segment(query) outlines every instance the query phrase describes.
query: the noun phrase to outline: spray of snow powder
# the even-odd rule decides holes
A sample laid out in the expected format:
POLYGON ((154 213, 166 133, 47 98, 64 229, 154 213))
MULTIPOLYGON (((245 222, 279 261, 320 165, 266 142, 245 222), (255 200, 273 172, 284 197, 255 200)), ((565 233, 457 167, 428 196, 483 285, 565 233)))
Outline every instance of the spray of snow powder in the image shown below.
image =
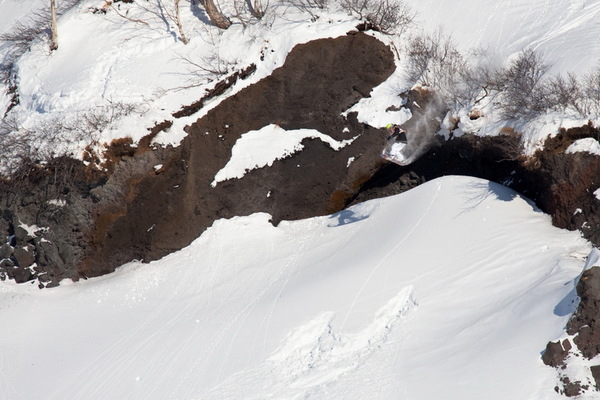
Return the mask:
POLYGON ((413 116, 404 126, 407 132, 408 143, 402 150, 402 154, 406 161, 402 164, 407 165, 419 159, 435 143, 435 135, 438 130, 443 117, 447 111, 447 107, 439 95, 432 95, 425 104, 418 104, 414 101, 411 109, 413 116))

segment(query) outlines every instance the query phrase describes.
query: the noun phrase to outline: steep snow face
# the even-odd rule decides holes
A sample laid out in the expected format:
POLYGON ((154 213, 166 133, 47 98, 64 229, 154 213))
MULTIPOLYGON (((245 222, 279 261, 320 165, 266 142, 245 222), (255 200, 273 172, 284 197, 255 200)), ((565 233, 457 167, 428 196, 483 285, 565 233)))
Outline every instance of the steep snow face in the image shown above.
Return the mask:
POLYGON ((368 202, 333 215, 272 226, 266 213, 218 221, 189 247, 151 264, 129 263, 112 275, 44 290, 5 282, 0 284, 0 319, 5 327, 0 345, 0 397, 8 399, 191 399, 288 398, 357 399, 373 398, 458 399, 560 398, 553 390, 556 370, 544 366, 539 358, 548 340, 559 337, 574 305, 574 282, 591 247, 575 233, 552 228, 550 219, 513 191, 490 182, 466 177, 447 177, 430 182, 401 195, 368 202))
POLYGON ((512 0, 508 1, 486 0, 474 0, 455 2, 442 2, 434 0, 412 0, 408 3, 419 13, 418 22, 431 32, 441 27, 446 33, 451 34, 463 50, 478 48, 485 49, 502 60, 527 48, 532 48, 540 52, 548 62, 552 64, 554 71, 584 73, 597 66, 600 43, 592 38, 600 37, 600 26, 596 22, 600 16, 600 2, 596 0, 512 0))

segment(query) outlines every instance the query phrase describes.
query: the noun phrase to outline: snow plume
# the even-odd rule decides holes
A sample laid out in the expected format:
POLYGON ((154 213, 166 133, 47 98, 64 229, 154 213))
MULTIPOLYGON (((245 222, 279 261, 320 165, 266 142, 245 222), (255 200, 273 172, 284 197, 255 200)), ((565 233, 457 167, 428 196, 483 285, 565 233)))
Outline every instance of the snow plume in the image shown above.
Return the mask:
POLYGON ((406 105, 411 108, 413 116, 404 126, 407 131, 408 144, 402 151, 409 164, 415 161, 419 158, 432 146, 435 140, 435 135, 439 128, 442 119, 447 111, 447 107, 439 95, 433 93, 422 105, 415 102, 406 105))

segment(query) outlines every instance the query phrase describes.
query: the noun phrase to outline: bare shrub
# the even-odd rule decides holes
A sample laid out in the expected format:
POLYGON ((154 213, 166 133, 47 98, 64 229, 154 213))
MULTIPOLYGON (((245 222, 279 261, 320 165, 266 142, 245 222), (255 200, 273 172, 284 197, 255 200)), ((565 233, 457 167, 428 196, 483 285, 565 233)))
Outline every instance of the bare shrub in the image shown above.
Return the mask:
POLYGON ((269 0, 233 0, 233 5, 235 13, 233 18, 237 19, 245 28, 249 24, 254 20, 261 20, 266 14, 269 4, 269 0))
POLYGON ((401 33, 413 22, 416 15, 408 5, 402 0, 342 0, 340 4, 343 9, 370 23, 373 27, 384 33, 401 33))
POLYGON ((594 71, 584 75, 581 83, 583 96, 582 95, 581 107, 586 116, 594 115, 596 116, 600 116, 600 67, 597 67, 594 71))
POLYGON ((544 112, 553 105, 547 89, 544 84, 543 79, 549 68, 540 55, 530 48, 522 51, 499 76, 499 82, 502 93, 501 100, 499 104, 503 117, 508 119, 531 118, 544 112))
POLYGON ((486 78, 487 72, 484 68, 472 69, 466 59, 456 48, 451 38, 439 31, 432 35, 421 35, 411 38, 408 47, 408 78, 412 81, 434 89, 450 107, 463 106, 477 96, 481 90, 481 86, 485 86, 482 80, 486 78))
POLYGON ((190 78, 185 86, 177 87, 178 90, 200 86, 219 78, 231 72, 239 64, 239 60, 227 60, 220 56, 220 54, 216 51, 213 52, 206 55, 199 60, 195 60, 188 56, 179 55, 179 60, 188 66, 188 74, 190 78))
POLYGON ((284 3, 292 6, 302 11, 307 13, 311 16, 311 20, 315 21, 315 20, 319 18, 318 11, 326 9, 330 0, 283 0, 284 3))
POLYGON ((61 115, 55 116, 26 129, 19 125, 14 116, 10 115, 0 122, 0 152, 3 156, 0 162, 0 174, 9 175, 29 164, 43 164, 55 158, 64 156, 71 157, 76 156, 72 151, 98 142, 100 135, 105 129, 115 127, 117 122, 126 115, 140 112, 140 108, 134 104, 109 101, 105 105, 80 112, 74 118, 66 119, 61 115))
POLYGON ((561 75, 556 75, 549 78, 545 84, 545 89, 550 100, 552 108, 559 110, 564 110, 568 108, 572 108, 581 114, 585 113, 582 106, 581 101, 583 97, 583 93, 581 89, 580 83, 575 75, 569 73, 565 78, 561 75))

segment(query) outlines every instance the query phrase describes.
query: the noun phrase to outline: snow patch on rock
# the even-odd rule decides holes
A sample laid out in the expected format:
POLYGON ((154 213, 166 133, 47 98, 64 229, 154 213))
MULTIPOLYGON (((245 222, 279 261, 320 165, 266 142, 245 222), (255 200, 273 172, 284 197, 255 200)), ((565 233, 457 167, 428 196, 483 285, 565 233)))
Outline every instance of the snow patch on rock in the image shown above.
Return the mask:
POLYGON ((596 155, 600 155, 600 143, 596 139, 592 138, 585 138, 574 141, 565 151, 568 154, 572 154, 578 152, 587 152, 596 155))
POLYGON ((232 156, 225 166, 217 172, 211 186, 215 187, 220 182, 230 179, 241 178, 250 170, 272 165, 275 160, 286 158, 304 149, 302 141, 307 138, 320 140, 329 145, 332 149, 337 151, 353 142, 355 138, 347 140, 338 141, 314 129, 300 129, 287 131, 275 124, 270 124, 258 130, 250 131, 242 135, 236 142, 232 149, 232 156))

